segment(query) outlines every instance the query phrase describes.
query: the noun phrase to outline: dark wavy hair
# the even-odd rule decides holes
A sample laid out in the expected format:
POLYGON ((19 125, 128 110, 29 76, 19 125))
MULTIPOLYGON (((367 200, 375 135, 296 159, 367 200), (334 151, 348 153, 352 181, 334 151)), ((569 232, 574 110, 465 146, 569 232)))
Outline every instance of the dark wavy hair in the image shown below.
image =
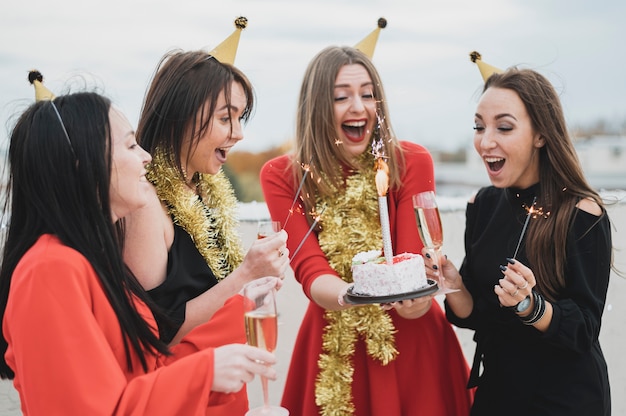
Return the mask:
MULTIPOLYGON (((53 101, 40 101, 29 107, 18 119, 11 135, 8 155, 10 168, 3 216, 11 215, 3 247, 2 265, 0 271, 0 321, 4 318, 12 276, 17 263, 42 234, 54 234, 66 245, 80 252, 94 267, 121 327, 128 366, 132 370, 131 353, 136 353, 140 358, 144 371, 148 371, 144 352, 168 354, 168 349, 134 307, 132 294, 150 304, 143 289, 123 262, 120 237, 115 227, 110 209, 109 188, 111 172, 111 142, 109 114, 111 103, 107 98, 92 92, 82 92, 58 97, 53 101)), ((7 347, 6 339, 0 335, 0 378, 14 378, 14 373, 3 358, 7 347)))

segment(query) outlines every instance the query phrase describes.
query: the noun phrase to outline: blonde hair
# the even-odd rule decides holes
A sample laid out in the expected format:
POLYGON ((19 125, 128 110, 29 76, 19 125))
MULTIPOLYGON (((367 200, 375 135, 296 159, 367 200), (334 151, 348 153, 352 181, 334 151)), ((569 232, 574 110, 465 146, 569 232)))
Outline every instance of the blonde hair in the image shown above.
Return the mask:
MULTIPOLYGON (((338 139, 334 119, 334 89, 337 76, 343 66, 354 64, 362 65, 370 75, 373 85, 373 95, 377 102, 378 117, 385 122, 386 140, 383 140, 384 151, 387 156, 390 170, 390 188, 400 186, 400 175, 404 165, 404 159, 400 145, 392 129, 381 79, 375 67, 367 56, 354 48, 331 46, 319 52, 308 65, 301 87, 297 111, 296 128, 296 141, 293 171, 297 184, 302 180, 303 175, 307 175, 303 187, 302 198, 307 216, 311 213, 317 196, 327 196, 343 187, 343 179, 342 164, 353 170, 365 169, 362 159, 355 160, 341 151, 342 147, 336 144, 338 139), (308 164, 308 170, 302 168, 302 164, 308 164)), ((372 139, 379 139, 380 133, 377 128, 372 135, 372 139)))

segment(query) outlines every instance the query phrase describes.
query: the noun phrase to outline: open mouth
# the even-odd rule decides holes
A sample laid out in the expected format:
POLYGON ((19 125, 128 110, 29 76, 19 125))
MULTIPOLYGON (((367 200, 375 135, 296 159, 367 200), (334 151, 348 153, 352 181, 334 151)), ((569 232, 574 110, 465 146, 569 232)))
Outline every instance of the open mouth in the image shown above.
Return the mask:
POLYGON ((486 158, 484 159, 487 164, 490 171, 495 172, 500 170, 503 166, 506 160, 507 159, 501 158, 486 158))
POLYGON ((226 160, 227 153, 227 149, 223 148, 217 148, 215 151, 217 157, 220 162, 224 163, 226 160))
POLYGON ((353 122, 347 122, 342 124, 342 130, 346 136, 350 139, 354 141, 359 141, 364 138, 366 129, 365 130, 366 122, 364 121, 355 121, 353 122))

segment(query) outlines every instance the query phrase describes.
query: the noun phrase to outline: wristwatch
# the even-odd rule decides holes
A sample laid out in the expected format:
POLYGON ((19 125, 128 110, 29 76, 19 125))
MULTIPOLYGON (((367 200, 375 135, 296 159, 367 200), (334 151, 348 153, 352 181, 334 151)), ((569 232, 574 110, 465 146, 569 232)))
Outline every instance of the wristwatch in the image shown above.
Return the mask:
POLYGON ((529 295, 521 301, 516 305, 511 308, 518 314, 525 312, 530 306, 531 304, 531 296, 529 295))

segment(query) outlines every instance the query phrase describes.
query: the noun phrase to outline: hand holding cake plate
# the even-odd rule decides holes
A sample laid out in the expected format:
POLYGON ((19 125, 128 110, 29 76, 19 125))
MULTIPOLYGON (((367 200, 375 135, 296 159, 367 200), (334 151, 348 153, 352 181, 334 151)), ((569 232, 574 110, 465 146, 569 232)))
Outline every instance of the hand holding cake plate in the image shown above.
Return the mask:
POLYGON ((428 285, 424 287, 414 291, 404 293, 389 295, 365 295, 354 292, 354 287, 349 287, 345 296, 344 295, 345 302, 358 305, 373 304, 383 304, 418 298, 434 294, 439 290, 437 283, 438 282, 428 279, 428 285))
POLYGON ((352 275, 354 283, 348 290, 344 298, 347 303, 358 304, 366 304, 389 303, 409 299, 415 299, 435 293, 438 289, 437 283, 432 280, 428 280, 426 276, 423 257, 417 254, 405 253, 394 256, 390 265, 379 250, 373 250, 356 254, 352 261, 352 275))

